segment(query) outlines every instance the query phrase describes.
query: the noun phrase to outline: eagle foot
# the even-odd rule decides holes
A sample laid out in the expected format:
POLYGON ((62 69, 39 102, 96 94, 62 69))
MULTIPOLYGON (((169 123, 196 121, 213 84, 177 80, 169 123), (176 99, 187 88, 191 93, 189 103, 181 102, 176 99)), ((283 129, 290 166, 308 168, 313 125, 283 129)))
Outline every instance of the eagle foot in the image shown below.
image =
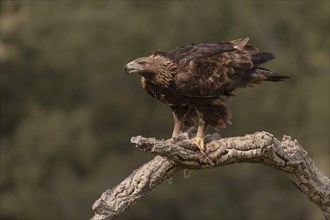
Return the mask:
POLYGON ((172 137, 166 140, 166 142, 175 143, 180 142, 178 141, 183 141, 189 139, 189 137, 187 133, 180 133, 179 135, 172 137))
POLYGON ((193 144, 197 145, 198 147, 201 151, 202 152, 206 151, 205 150, 204 143, 204 139, 200 137, 196 137, 191 140, 193 144))
POLYGON ((164 141, 167 142, 174 143, 175 142, 174 137, 172 137, 166 140, 164 141))

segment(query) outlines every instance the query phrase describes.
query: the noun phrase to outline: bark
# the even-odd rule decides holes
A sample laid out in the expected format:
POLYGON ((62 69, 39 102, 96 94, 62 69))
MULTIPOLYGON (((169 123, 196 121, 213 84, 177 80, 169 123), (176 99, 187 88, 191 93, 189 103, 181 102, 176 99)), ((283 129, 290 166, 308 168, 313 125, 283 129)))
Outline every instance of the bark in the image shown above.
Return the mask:
POLYGON ((220 138, 216 135, 211 135, 205 138, 206 146, 205 152, 201 152, 196 146, 191 143, 187 134, 180 135, 176 140, 172 141, 157 140, 153 138, 145 138, 140 136, 131 138, 131 142, 135 144, 138 149, 158 155, 154 159, 143 165, 118 185, 104 192, 98 200, 94 203, 93 208, 95 214, 92 218, 93 220, 106 219, 112 219, 119 215, 156 187, 162 182, 170 177, 180 169, 198 169, 211 168, 224 165, 244 162, 253 163, 259 163, 273 167, 286 173, 288 178, 313 202, 318 205, 324 214, 326 219, 330 220, 330 180, 318 170, 313 161, 308 154, 296 140, 292 140, 290 136, 284 136, 281 142, 271 134, 266 132, 256 132, 256 133, 240 137, 220 138))

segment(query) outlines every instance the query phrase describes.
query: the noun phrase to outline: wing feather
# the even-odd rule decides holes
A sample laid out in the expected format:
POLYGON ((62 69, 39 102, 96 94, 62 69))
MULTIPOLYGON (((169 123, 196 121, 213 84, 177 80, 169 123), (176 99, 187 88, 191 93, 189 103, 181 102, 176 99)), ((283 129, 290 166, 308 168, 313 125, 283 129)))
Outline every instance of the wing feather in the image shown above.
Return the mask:
POLYGON ((221 90, 225 90, 225 86, 237 78, 243 75, 245 71, 252 69, 254 67, 252 59, 253 55, 258 54, 258 49, 250 45, 246 45, 248 38, 240 39, 235 41, 219 43, 203 43, 195 45, 193 44, 179 48, 169 53, 173 58, 177 64, 177 74, 175 77, 175 81, 182 94, 188 96, 202 97, 211 96, 217 96, 221 90))

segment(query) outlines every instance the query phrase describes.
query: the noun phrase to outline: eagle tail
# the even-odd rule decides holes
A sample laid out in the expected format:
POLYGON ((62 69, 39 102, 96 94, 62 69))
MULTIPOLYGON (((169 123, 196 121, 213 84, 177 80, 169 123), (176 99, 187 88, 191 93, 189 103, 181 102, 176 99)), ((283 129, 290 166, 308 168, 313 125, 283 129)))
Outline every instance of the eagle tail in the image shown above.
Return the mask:
POLYGON ((232 96, 231 92, 238 88, 253 87, 258 84, 262 83, 264 81, 268 81, 277 82, 291 77, 285 75, 273 72, 270 70, 263 68, 257 67, 259 68, 254 69, 252 73, 247 73, 242 77, 228 84, 223 91, 226 96, 232 96))
POLYGON ((268 61, 275 59, 275 56, 271 53, 265 52, 261 52, 263 53, 258 53, 252 56, 252 61, 255 67, 256 65, 256 67, 268 61))
POLYGON ((282 74, 281 74, 273 72, 270 70, 263 68, 257 68, 255 72, 252 75, 251 73, 252 81, 270 81, 274 82, 281 81, 290 77, 282 74))

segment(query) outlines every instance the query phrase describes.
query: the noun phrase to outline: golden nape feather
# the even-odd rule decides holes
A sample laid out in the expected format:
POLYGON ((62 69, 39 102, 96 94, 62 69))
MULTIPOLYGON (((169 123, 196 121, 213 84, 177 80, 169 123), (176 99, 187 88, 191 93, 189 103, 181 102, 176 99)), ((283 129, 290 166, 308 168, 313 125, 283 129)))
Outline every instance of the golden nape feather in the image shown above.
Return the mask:
POLYGON ((201 150, 205 150, 203 139, 208 126, 223 128, 231 123, 231 113, 226 102, 226 97, 231 96, 233 91, 238 88, 249 87, 259 84, 264 81, 271 81, 275 82, 283 80, 289 77, 258 66, 275 58, 273 54, 266 52, 259 52, 259 49, 252 45, 247 44, 250 38, 241 38, 235 40, 224 42, 191 44, 180 47, 168 52, 161 51, 157 51, 146 57, 140 57, 128 63, 125 68, 125 71, 130 74, 136 73, 140 75, 143 89, 150 95, 164 103, 168 104, 174 116, 174 128, 172 134, 172 138, 180 134, 184 125, 197 125, 197 132, 196 137, 192 140, 201 150))

